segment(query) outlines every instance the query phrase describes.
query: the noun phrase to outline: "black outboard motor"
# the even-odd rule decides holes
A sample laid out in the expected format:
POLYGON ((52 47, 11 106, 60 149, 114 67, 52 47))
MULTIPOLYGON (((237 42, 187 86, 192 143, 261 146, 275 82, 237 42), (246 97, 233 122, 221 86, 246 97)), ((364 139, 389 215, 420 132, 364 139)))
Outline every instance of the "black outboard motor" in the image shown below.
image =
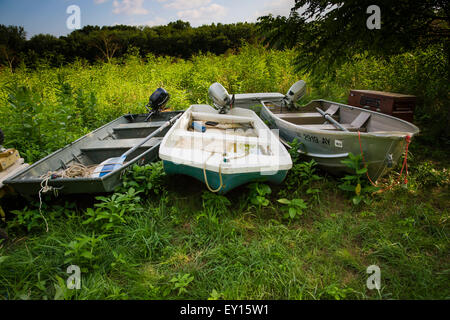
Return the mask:
POLYGON ((164 89, 162 88, 158 88, 157 90, 153 92, 151 96, 150 95, 149 103, 145 106, 149 112, 145 120, 146 121, 148 121, 153 115, 157 114, 162 110, 163 110, 168 101, 169 101, 170 97, 169 93, 164 89))

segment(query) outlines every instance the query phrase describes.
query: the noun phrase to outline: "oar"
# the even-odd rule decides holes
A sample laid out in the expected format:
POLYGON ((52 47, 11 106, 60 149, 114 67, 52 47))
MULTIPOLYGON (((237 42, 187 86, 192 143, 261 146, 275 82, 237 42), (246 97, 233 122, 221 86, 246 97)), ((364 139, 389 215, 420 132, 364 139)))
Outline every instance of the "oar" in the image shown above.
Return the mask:
POLYGON ((128 156, 135 151, 141 146, 151 139, 153 137, 175 122, 183 113, 180 113, 162 125, 161 127, 154 131, 140 142, 140 143, 136 145, 120 156, 121 157, 110 158, 104 161, 96 167, 91 177, 101 177, 110 173, 123 166, 123 164, 128 156))
POLYGON ((337 128, 343 131, 348 132, 350 132, 345 128, 338 122, 329 115, 319 108, 316 107, 316 109, 326 120, 330 122, 337 128))

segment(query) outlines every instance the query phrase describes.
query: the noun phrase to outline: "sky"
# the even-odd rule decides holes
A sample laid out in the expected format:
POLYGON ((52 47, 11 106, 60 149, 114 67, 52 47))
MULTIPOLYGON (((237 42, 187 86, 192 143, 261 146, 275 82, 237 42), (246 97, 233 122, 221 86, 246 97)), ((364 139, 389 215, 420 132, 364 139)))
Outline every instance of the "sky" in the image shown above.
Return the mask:
POLYGON ((66 22, 70 17, 72 12, 66 13, 68 6, 77 5, 80 9, 80 19, 81 27, 88 25, 110 26, 118 24, 155 26, 156 25, 164 25, 172 21, 180 20, 187 21, 194 27, 205 24, 218 23, 255 22, 258 17, 271 13, 275 15, 289 15, 290 9, 294 4, 295 0, 0 0, 0 24, 9 25, 23 26, 29 38, 37 34, 44 33, 59 36, 68 34, 72 31, 67 26, 66 22))

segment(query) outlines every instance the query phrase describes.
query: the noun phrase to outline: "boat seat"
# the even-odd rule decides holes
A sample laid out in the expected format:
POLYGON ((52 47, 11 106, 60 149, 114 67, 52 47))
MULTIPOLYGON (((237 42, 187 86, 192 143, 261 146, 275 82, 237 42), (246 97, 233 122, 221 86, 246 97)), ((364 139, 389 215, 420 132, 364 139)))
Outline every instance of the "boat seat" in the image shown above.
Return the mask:
POLYGON ((330 105, 328 109, 324 112, 331 116, 335 115, 339 110, 339 106, 334 104, 330 105))
POLYGON ((355 128, 359 128, 359 129, 364 126, 364 125, 369 119, 371 115, 370 113, 362 112, 352 121, 352 122, 350 125, 355 128))
POLYGON ((128 130, 146 129, 149 128, 158 128, 162 126, 165 122, 163 121, 158 121, 154 122, 144 122, 132 123, 120 124, 112 129, 115 131, 128 130))
MULTIPOLYGON (((100 151, 120 149, 129 149, 133 147, 143 140, 144 138, 136 139, 123 139, 111 140, 93 141, 89 143, 85 146, 81 147, 81 151, 88 152, 96 151, 100 151)), ((162 141, 162 138, 152 138, 141 146, 140 148, 149 148, 154 146, 158 144, 162 141)))

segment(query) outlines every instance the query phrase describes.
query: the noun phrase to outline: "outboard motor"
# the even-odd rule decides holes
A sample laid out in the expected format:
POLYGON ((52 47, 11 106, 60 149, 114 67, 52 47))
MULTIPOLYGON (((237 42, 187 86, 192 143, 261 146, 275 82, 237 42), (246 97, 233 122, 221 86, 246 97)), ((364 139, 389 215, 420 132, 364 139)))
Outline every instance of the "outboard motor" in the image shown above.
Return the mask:
POLYGON ((168 101, 169 101, 170 97, 169 93, 164 89, 163 88, 159 88, 153 92, 149 99, 149 103, 145 106, 149 113, 148 114, 145 120, 146 121, 148 121, 154 114, 158 114, 161 110, 163 110, 168 101))
POLYGON ((234 93, 232 97, 231 97, 223 86, 217 82, 215 82, 210 86, 208 90, 208 94, 210 98, 213 102, 214 107, 219 110, 219 114, 224 114, 228 112, 234 102, 234 93))
POLYGON ((306 85, 305 81, 301 80, 293 84, 285 96, 282 101, 282 106, 285 106, 289 108, 295 107, 295 102, 297 101, 305 94, 306 90, 306 85))

